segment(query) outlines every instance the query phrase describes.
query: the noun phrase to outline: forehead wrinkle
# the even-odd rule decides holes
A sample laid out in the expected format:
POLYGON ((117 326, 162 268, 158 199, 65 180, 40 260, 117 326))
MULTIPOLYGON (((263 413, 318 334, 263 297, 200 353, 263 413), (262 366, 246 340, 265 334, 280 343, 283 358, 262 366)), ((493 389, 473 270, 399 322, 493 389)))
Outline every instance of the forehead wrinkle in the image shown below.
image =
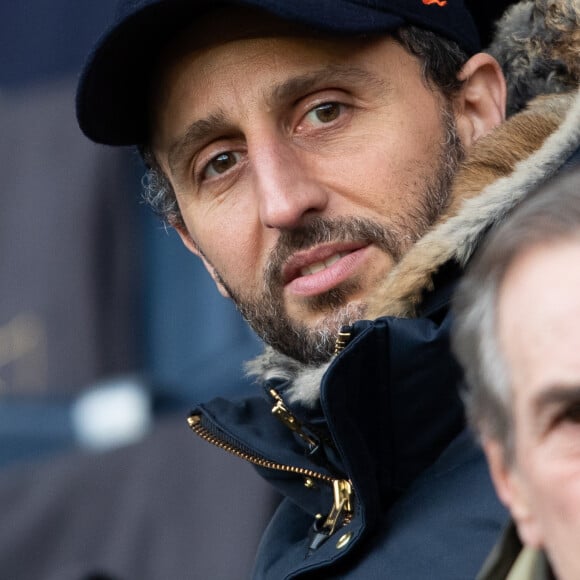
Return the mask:
POLYGON ((360 84, 383 91, 389 87, 386 80, 377 76, 366 69, 354 66, 334 64, 320 69, 290 78, 273 87, 265 98, 268 106, 273 108, 298 99, 321 86, 329 83, 344 84, 360 84))
POLYGON ((172 173, 179 173, 181 167, 188 157, 190 152, 199 146, 199 145, 208 141, 215 135, 232 130, 232 125, 227 120, 224 110, 217 110, 203 118, 192 122, 187 128, 184 134, 180 137, 169 147, 168 158, 168 164, 172 173))

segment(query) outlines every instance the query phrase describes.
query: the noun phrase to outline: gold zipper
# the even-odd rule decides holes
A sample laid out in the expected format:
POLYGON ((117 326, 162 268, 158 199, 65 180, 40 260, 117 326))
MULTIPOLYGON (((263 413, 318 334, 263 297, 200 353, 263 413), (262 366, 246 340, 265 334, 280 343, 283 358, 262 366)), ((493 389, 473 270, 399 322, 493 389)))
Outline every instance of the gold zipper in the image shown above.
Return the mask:
MULTIPOLYGON (((338 479, 309 469, 278 463, 244 451, 227 442, 222 440, 201 425, 201 414, 192 414, 187 419, 189 427, 202 439, 220 448, 259 467, 296 474, 311 480, 315 479, 333 486, 333 504, 329 513, 321 527, 324 534, 330 536, 336 529, 339 522, 341 527, 348 524, 351 520, 353 515, 353 493, 350 481, 338 479)), ((276 393, 277 397, 283 403, 281 397, 276 393)), ((292 416, 284 405, 285 410, 292 416)), ((297 421, 290 424, 296 425, 297 421)))
POLYGON ((226 442, 220 439, 201 425, 201 416, 198 414, 192 414, 187 420, 190 428, 199 436, 206 441, 220 448, 257 466, 274 470, 297 474, 307 478, 316 479, 331 484, 335 481, 332 477, 309 469, 281 464, 241 450, 226 442))
MULTIPOLYGON (((333 504, 330 511, 321 527, 319 529, 324 535, 329 536, 333 534, 340 520, 342 526, 347 525, 351 520, 353 515, 352 502, 353 491, 350 481, 338 479, 331 479, 333 490, 333 504)), ((271 411, 285 425, 303 439, 312 448, 318 446, 318 442, 311 437, 304 431, 300 422, 289 410, 286 406, 282 397, 275 389, 270 389, 269 393, 274 400, 275 404, 271 411)), ((345 341, 344 346, 350 341, 351 332, 345 331, 341 333, 345 341)))
POLYGON ((335 341, 334 356, 336 356, 341 353, 343 349, 347 346, 350 341, 352 336, 352 332, 351 327, 345 326, 339 332, 335 341))
POLYGON ((317 447, 319 443, 304 431, 300 422, 287 408, 281 396, 274 389, 270 389, 269 392, 275 402, 274 406, 271 410, 272 414, 278 418, 281 422, 294 432, 309 445, 309 447, 313 448, 317 447))

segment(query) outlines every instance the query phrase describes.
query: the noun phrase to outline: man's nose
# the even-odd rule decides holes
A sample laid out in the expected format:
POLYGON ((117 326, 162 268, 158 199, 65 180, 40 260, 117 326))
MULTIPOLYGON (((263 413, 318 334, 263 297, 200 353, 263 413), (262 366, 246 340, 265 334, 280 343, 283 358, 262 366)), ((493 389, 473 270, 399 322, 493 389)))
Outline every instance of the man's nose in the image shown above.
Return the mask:
POLYGON ((291 145, 277 142, 261 147, 254 159, 254 187, 259 200, 259 212, 261 221, 264 226, 281 230, 294 228, 303 224, 304 218, 324 211, 328 203, 328 192, 324 187, 312 161, 314 153, 295 149, 291 145))

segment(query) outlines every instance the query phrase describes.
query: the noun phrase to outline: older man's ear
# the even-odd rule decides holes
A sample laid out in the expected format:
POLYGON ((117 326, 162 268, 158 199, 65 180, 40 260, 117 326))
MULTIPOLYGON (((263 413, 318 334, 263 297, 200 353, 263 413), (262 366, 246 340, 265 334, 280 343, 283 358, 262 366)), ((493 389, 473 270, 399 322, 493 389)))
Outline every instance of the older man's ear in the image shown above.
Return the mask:
POLYGON ((521 475, 518 469, 516 458, 511 464, 507 463, 504 449, 501 443, 491 438, 485 438, 482 443, 487 459, 495 489, 500 499, 509 510, 517 528, 519 537, 524 544, 536 548, 542 548, 543 540, 539 523, 534 514, 534 510, 522 484, 521 475))
POLYGON ((212 278, 218 290, 223 297, 227 298, 231 298, 229 293, 222 283, 220 278, 217 274, 214 267, 210 264, 193 239, 185 227, 186 226, 175 226, 175 229, 180 237, 181 241, 188 250, 201 259, 206 269, 212 278))

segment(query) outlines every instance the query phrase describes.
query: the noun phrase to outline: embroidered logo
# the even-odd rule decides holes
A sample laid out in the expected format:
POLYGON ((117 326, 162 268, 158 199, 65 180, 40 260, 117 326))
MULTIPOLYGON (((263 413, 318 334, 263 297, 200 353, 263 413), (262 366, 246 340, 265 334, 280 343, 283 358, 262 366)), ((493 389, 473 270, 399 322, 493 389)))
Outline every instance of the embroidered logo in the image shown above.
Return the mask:
POLYGON ((447 3, 447 0, 422 0, 423 4, 426 5, 431 5, 435 4, 440 7, 444 7, 447 3))

